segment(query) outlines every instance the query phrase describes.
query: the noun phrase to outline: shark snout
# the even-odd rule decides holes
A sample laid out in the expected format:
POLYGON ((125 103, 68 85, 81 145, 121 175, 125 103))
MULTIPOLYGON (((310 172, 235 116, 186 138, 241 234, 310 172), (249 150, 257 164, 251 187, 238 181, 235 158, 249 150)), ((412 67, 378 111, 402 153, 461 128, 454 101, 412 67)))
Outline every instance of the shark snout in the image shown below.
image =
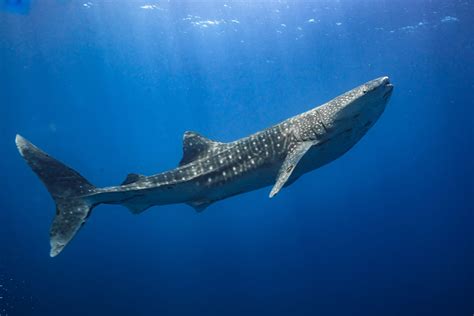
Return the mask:
POLYGON ((386 87, 386 88, 393 89, 393 84, 391 84, 389 77, 385 76, 386 77, 382 77, 382 85, 386 87))
POLYGON ((379 78, 378 78, 368 82, 367 84, 366 82, 367 89, 371 91, 375 90, 379 88, 393 88, 393 85, 392 85, 388 76, 384 76, 379 78))
POLYGON ((391 94, 394 86, 392 85, 390 80, 388 76, 385 76, 378 78, 371 81, 366 84, 366 93, 368 92, 375 93, 375 95, 381 95, 384 100, 388 98, 391 94))
POLYGON ((393 90, 394 87, 393 84, 391 84, 389 77, 385 76, 387 77, 382 77, 382 86, 384 90, 383 99, 387 99, 391 94, 393 90))

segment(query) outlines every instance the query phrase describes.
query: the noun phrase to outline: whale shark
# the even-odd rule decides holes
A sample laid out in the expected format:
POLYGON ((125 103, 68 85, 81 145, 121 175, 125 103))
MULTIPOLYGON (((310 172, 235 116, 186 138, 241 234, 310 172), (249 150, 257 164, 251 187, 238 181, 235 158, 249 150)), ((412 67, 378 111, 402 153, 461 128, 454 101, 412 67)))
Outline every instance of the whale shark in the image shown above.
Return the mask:
POLYGON ((44 184, 51 195, 56 205, 56 213, 50 229, 50 257, 57 256, 72 239, 90 216, 92 209, 100 204, 119 204, 125 206, 133 213, 138 214, 153 206, 177 203, 185 203, 193 207, 197 212, 201 212, 215 202, 232 196, 273 185, 268 197, 274 197, 282 188, 291 184, 301 176, 330 162, 341 156, 356 144, 374 124, 383 112, 394 89, 388 77, 381 77, 365 83, 321 105, 246 137, 226 143, 209 139, 195 132, 185 131, 183 138, 183 156, 177 168, 150 176, 130 173, 120 185, 100 188, 94 186, 77 172, 49 155, 20 135, 16 135, 16 145, 23 158, 44 184))

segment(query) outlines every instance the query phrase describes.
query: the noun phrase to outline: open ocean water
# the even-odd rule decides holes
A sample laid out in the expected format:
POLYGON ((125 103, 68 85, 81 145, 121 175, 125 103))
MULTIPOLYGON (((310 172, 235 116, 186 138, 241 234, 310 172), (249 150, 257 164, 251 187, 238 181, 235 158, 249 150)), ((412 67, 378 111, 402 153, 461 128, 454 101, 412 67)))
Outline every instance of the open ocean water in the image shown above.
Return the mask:
POLYGON ((0 6, 0 171, 0 315, 468 315, 474 314, 474 2, 470 0, 318 1, 134 1, 2 0, 0 6), (320 104, 364 82, 383 75, 389 75, 395 87, 389 106, 376 124, 355 147, 339 159, 299 179, 273 199, 268 198, 270 187, 217 202, 201 214, 184 204, 153 207, 137 217, 121 206, 100 205, 70 245, 57 258, 49 258, 49 228, 56 208, 48 192, 18 153, 13 139, 18 132, 98 186, 117 185, 131 172, 151 175, 175 167, 181 158, 183 131, 192 130, 219 141, 229 141, 245 136, 320 104))

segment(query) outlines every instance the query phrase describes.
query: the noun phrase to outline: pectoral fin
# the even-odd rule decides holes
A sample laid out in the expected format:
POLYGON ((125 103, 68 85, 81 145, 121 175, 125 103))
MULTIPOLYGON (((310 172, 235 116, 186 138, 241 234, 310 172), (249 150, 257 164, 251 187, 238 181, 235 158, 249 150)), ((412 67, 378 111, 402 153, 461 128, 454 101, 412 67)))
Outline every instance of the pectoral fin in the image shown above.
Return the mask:
POLYGON ((307 141, 309 142, 303 142, 296 144, 293 148, 289 150, 288 154, 279 171, 276 182, 271 191, 269 197, 271 198, 278 193, 287 181, 298 163, 303 156, 311 147, 315 143, 307 141))

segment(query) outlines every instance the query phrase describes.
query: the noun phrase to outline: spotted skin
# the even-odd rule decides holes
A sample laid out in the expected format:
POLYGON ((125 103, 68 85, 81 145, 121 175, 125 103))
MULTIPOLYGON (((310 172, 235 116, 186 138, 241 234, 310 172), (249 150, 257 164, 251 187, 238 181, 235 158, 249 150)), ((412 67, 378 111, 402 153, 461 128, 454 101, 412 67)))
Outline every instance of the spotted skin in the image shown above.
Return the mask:
POLYGON ((320 167, 334 160, 346 152, 357 143, 383 112, 393 90, 388 77, 382 77, 366 83, 341 95, 326 103, 247 137, 228 143, 215 142, 193 132, 185 132, 183 142, 183 158, 177 168, 156 175, 148 176, 132 174, 127 177, 123 185, 103 188, 96 188, 76 172, 48 155, 19 135, 16 137, 17 146, 21 154, 47 187, 57 205, 57 212, 51 231, 51 257, 60 253, 84 223, 90 214, 91 209, 99 204, 120 204, 126 206, 134 213, 140 213, 152 206, 175 203, 186 203, 201 211, 214 202, 228 197, 247 192, 274 184, 269 196, 274 197, 283 187, 292 183, 303 174, 320 167))

